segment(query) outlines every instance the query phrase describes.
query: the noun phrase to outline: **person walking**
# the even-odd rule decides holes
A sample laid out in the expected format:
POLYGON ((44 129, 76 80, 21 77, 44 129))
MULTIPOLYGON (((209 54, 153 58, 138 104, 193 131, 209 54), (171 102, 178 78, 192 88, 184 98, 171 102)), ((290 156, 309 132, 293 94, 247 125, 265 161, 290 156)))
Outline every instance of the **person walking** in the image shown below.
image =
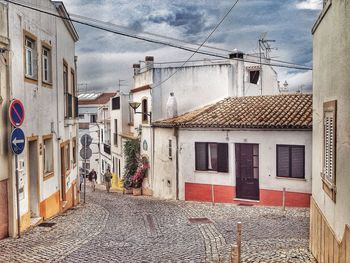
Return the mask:
POLYGON ((107 168, 107 170, 105 174, 104 175, 105 183, 107 192, 109 193, 110 192, 111 184, 112 175, 110 171, 110 168, 107 168))
POLYGON ((95 191, 95 187, 97 178, 97 174, 94 169, 92 169, 88 176, 88 178, 90 182, 91 186, 93 190, 94 191, 95 191))

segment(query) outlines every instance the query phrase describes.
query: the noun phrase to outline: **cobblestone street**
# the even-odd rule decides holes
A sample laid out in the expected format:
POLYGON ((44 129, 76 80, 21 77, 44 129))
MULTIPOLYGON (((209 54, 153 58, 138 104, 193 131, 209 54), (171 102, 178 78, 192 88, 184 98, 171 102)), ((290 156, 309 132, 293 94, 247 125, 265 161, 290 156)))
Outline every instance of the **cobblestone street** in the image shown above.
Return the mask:
POLYGON ((309 209, 288 209, 285 213, 279 208, 224 205, 215 205, 199 203, 188 203, 180 201, 164 201, 146 197, 136 197, 114 193, 108 194, 99 190, 92 192, 88 189, 87 198, 87 203, 65 213, 49 221, 55 224, 51 227, 37 227, 25 233, 21 239, 6 239, 0 241, 0 262, 229 262, 230 246, 234 242, 236 223, 241 220, 243 227, 243 237, 242 252, 243 262, 314 262, 307 248, 308 244, 309 209), (190 222, 188 218, 208 218, 207 222, 190 222))

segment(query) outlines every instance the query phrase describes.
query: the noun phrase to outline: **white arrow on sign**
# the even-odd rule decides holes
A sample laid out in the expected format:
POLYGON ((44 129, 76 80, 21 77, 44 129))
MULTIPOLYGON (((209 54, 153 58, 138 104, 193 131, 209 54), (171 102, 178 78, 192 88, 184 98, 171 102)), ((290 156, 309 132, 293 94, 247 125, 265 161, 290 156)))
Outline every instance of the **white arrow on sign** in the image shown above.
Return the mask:
POLYGON ((17 144, 23 144, 24 142, 24 140, 22 139, 13 138, 15 139, 12 141, 12 145, 13 143, 17 148, 17 144))

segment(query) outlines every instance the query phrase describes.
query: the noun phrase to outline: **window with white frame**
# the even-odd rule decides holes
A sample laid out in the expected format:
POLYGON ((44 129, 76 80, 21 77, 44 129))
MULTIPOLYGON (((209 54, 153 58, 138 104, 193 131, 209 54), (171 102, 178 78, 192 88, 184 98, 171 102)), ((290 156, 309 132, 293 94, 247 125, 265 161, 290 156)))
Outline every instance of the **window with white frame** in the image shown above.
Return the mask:
POLYGON ((324 145, 323 150, 324 148, 323 159, 323 172, 324 176, 330 183, 334 183, 335 181, 335 141, 336 143, 335 136, 335 128, 336 120, 335 116, 336 102, 332 101, 333 102, 328 102, 324 104, 324 145))
POLYGON ((27 36, 25 38, 25 76, 34 79, 36 79, 37 76, 36 71, 36 41, 33 39, 27 36))
POLYGON ((44 176, 46 176, 52 173, 53 173, 54 169, 53 163, 53 140, 51 136, 50 138, 43 139, 43 150, 44 168, 44 176))
POLYGON ((42 63, 43 77, 43 82, 47 83, 51 83, 52 82, 51 71, 51 51, 49 48, 45 47, 43 47, 42 52, 42 63))

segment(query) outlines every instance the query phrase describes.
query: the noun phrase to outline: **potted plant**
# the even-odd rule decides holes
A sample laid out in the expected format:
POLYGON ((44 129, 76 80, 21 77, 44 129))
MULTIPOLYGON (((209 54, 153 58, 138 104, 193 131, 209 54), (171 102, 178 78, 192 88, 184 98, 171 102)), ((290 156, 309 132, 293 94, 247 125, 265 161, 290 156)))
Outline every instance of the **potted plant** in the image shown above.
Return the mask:
POLYGON ((143 157, 140 161, 139 163, 136 171, 132 178, 133 186, 133 195, 137 196, 142 194, 142 190, 141 192, 143 180, 145 178, 147 171, 149 168, 149 163, 146 157, 143 157))

